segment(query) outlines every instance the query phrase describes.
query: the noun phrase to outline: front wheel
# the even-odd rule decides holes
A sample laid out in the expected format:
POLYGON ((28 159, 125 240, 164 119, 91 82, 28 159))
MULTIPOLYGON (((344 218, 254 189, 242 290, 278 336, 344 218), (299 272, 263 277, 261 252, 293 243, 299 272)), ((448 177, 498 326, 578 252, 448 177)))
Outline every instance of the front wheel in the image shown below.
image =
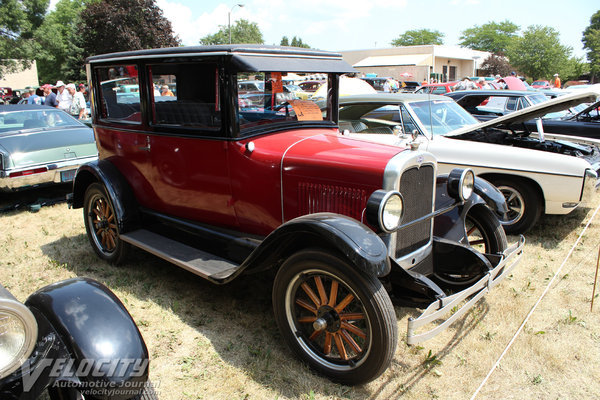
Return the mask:
POLYGON ((354 385, 370 381, 378 377, 389 365, 393 357, 397 343, 397 323, 392 303, 382 284, 376 277, 361 273, 345 261, 321 250, 305 250, 295 254, 285 261, 276 276, 273 288, 273 306, 276 321, 285 341, 296 354, 313 368, 333 380, 345 384, 354 385))
MULTIPOLYGON (((480 253, 495 254, 504 252, 508 246, 508 243, 504 229, 496 215, 489 209, 486 206, 480 205, 469 209, 465 219, 465 228, 469 246, 480 253)), ((459 272, 457 271, 437 271, 434 275, 436 282, 440 283, 455 290, 462 290, 472 285, 484 276, 489 271, 482 265, 476 264, 459 272)))
POLYGON ((93 183, 87 188, 84 198, 84 218, 87 235, 94 250, 99 257, 113 264, 120 264, 124 259, 130 246, 120 239, 116 216, 113 205, 110 200, 103 185, 97 183, 93 183))
POLYGON ((501 221, 506 233, 513 234, 523 233, 533 227, 538 220, 543 210, 543 200, 537 190, 523 181, 514 179, 501 178, 491 181, 500 191, 504 196, 509 210, 505 219, 501 221))

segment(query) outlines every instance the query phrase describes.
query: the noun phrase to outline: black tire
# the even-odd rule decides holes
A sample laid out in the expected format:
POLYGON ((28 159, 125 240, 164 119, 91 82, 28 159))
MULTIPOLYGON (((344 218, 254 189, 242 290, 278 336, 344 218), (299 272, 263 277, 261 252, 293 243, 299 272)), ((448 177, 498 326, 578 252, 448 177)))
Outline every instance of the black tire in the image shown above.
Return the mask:
POLYGON ((542 214, 543 208, 543 199, 539 192, 530 184, 518 179, 504 178, 497 178, 490 181, 504 194, 509 210, 505 219, 501 221, 505 231, 508 234, 518 234, 526 232, 536 224, 542 214))
POLYGON ((397 343, 397 321, 392 303, 382 284, 377 278, 360 272, 340 258, 320 250, 304 250, 293 255, 286 260, 276 275, 272 295, 275 318, 284 340, 297 356, 316 370, 334 381, 349 385, 354 385, 371 381, 383 373, 392 361, 397 343), (321 323, 321 327, 318 331, 315 324, 321 323))
MULTIPOLYGON (((468 210, 465 223, 465 229, 469 244, 473 248, 481 253, 501 253, 508 247, 508 243, 504 229, 498 218, 487 206, 481 205, 477 205, 468 210)), ((461 271, 461 273, 437 272, 434 275, 434 281, 444 287, 451 288, 456 291, 462 290, 472 285, 480 279, 488 272, 487 268, 483 268, 477 267, 477 270, 467 271, 461 271)))
POLYGON ((477 205, 469 209, 466 218, 466 232, 468 240, 470 246, 483 253, 502 253, 508 247, 508 243, 505 231, 497 216, 490 209, 483 205, 477 205))
POLYGON ((112 204, 104 186, 98 183, 92 183, 86 190, 84 198, 84 205, 83 209, 85 225, 88 238, 92 247, 98 256, 109 263, 116 265, 120 264, 124 261, 129 250, 129 245, 121 240, 119 236, 119 231, 113 204, 112 204))

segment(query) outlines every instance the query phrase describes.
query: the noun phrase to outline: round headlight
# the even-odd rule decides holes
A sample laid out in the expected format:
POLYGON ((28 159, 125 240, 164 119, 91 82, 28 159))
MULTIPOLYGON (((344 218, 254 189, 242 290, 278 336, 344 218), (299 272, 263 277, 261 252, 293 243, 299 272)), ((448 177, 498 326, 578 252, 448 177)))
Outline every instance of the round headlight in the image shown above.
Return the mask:
POLYGON ((387 232, 391 232, 397 229, 400 225, 402 218, 404 209, 403 204, 403 200, 401 194, 397 192, 389 192, 387 196, 382 200, 380 211, 380 221, 382 229, 387 232))
POLYGON ((467 200, 472 195, 474 188, 475 177, 473 171, 469 169, 465 169, 461 177, 459 185, 460 189, 460 196, 463 200, 467 200))
POLYGON ((20 367, 30 355, 35 345, 37 338, 37 323, 31 311, 23 304, 13 300, 7 299, 0 299, 0 379, 9 375, 20 367))

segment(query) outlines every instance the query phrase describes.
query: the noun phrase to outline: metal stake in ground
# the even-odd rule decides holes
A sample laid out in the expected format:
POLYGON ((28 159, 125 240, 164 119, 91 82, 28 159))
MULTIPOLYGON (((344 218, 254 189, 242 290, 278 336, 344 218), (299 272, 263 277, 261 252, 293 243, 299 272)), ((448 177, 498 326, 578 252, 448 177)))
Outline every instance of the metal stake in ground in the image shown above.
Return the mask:
POLYGON ((591 301, 591 308, 590 310, 592 313, 593 309, 594 299, 595 295, 596 287, 597 280, 599 267, 600 263, 600 245, 599 247, 595 275, 594 281, 593 290, 591 301))

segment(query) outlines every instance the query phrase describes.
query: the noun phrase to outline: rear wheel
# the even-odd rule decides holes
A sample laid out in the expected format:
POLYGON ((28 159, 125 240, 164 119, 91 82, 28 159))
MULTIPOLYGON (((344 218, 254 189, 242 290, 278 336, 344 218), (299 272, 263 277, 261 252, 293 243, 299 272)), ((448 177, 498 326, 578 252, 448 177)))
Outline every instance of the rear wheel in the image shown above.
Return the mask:
POLYGON ((336 256, 317 250, 304 250, 290 257, 281 267, 275 279, 273 290, 273 303, 275 318, 285 341, 298 356, 316 370, 337 382, 354 385, 370 381, 378 377, 389 365, 394 354, 397 342, 397 323, 393 306, 387 293, 379 280, 375 277, 360 273, 355 268, 336 256))
POLYGON ((84 218, 86 230, 88 237, 93 249, 99 257, 113 264, 120 264, 124 259, 129 249, 129 245, 120 239, 116 216, 113 205, 110 200, 107 194, 104 186, 98 183, 93 183, 86 189, 84 200, 84 218))

